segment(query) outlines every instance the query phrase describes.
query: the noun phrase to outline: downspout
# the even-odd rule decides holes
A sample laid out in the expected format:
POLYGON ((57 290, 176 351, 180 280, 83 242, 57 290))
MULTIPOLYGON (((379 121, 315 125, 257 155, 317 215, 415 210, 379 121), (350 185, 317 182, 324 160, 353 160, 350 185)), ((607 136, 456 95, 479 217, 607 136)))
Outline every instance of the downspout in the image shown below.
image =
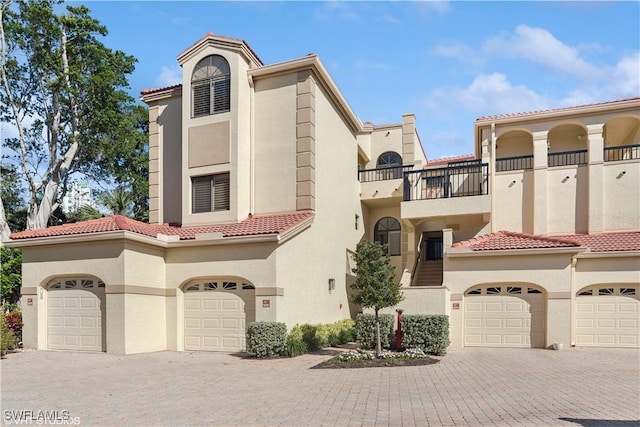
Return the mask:
POLYGON ((491 206, 490 217, 491 226, 490 228, 492 233, 496 232, 495 225, 496 221, 495 220, 496 211, 495 204, 495 176, 496 154, 497 148, 496 131, 495 129, 496 127, 495 122, 491 124, 491 142, 490 146, 492 151, 489 153, 491 161, 490 170, 490 188, 491 192, 490 199, 491 206))
POLYGON ((571 293, 570 298, 570 335, 571 347, 574 347, 576 342, 575 333, 575 321, 576 323, 575 314, 576 294, 575 283, 576 271, 576 267, 578 259, 577 254, 571 257, 570 288, 571 293))
POLYGON ((249 132, 250 136, 249 145, 250 156, 249 175, 250 196, 249 205, 249 215, 255 215, 255 198, 254 177, 255 173, 254 168, 254 110, 255 106, 254 101, 254 92, 255 94, 253 77, 248 74, 248 80, 250 91, 250 125, 249 132))

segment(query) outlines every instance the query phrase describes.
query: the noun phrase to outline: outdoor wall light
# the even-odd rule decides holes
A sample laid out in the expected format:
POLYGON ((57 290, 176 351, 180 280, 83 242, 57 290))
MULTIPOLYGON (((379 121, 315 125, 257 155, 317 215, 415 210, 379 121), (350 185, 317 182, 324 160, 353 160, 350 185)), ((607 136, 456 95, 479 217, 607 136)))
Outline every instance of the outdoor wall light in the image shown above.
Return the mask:
POLYGON ((331 291, 335 289, 335 279, 331 278, 329 279, 328 280, 328 290, 331 291))
POLYGON ((40 299, 43 299, 44 294, 44 290, 45 289, 41 288, 39 290, 40 299))

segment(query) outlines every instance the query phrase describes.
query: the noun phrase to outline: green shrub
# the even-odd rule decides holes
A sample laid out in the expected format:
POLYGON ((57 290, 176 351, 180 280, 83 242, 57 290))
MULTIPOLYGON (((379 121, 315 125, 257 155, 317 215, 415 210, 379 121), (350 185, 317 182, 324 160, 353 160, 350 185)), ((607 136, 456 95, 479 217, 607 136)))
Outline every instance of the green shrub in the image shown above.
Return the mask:
POLYGON ((289 335, 286 341, 286 352, 288 357, 294 357, 302 355, 308 353, 308 347, 302 338, 297 336, 289 335))
POLYGON ((5 320, 5 313, 0 314, 0 356, 4 355, 9 351, 14 350, 17 344, 17 339, 13 333, 9 329, 7 324, 5 320))
POLYGON ((262 321, 249 324, 247 335, 247 352, 257 358, 273 357, 286 355, 287 351, 286 345, 287 329, 285 324, 280 322, 267 322, 262 321))
POLYGON ((444 355, 450 343, 449 334, 449 317, 445 315, 404 315, 401 322, 402 326, 403 338, 402 343, 405 348, 419 348, 427 354, 436 355, 444 355))
MULTIPOLYGON (((356 323, 356 338, 361 347, 367 349, 371 349, 376 347, 376 328, 375 315, 366 313, 362 313, 357 316, 356 323)), ((380 334, 381 344, 383 348, 390 348, 393 341, 394 331, 393 331, 395 316, 391 314, 379 314, 380 324, 380 334)))

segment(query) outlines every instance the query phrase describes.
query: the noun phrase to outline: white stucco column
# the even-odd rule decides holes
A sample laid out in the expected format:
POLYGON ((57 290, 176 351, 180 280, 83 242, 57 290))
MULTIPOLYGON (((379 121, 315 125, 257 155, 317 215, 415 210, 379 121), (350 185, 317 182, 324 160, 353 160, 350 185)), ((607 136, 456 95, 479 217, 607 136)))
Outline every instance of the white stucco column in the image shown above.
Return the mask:
POLYGON ((604 161, 603 157, 604 153, 604 138, 603 136, 604 124, 587 125, 588 135, 588 139, 587 143, 588 149, 588 233, 598 233, 603 231, 603 220, 604 208, 603 197, 604 187, 603 183, 604 161))
POLYGON ((548 131, 533 132, 534 166, 534 192, 533 215, 534 221, 533 233, 542 235, 547 233, 547 179, 548 157, 548 147, 547 145, 548 131))

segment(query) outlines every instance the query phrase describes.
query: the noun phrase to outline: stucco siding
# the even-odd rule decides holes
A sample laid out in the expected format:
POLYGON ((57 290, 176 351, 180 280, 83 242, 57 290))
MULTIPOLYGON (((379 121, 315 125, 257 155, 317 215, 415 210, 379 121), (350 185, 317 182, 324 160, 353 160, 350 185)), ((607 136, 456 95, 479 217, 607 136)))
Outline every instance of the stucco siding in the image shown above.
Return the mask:
POLYGON ((296 211, 296 92, 297 76, 295 72, 286 75, 255 81, 254 153, 255 171, 255 214, 296 211))

